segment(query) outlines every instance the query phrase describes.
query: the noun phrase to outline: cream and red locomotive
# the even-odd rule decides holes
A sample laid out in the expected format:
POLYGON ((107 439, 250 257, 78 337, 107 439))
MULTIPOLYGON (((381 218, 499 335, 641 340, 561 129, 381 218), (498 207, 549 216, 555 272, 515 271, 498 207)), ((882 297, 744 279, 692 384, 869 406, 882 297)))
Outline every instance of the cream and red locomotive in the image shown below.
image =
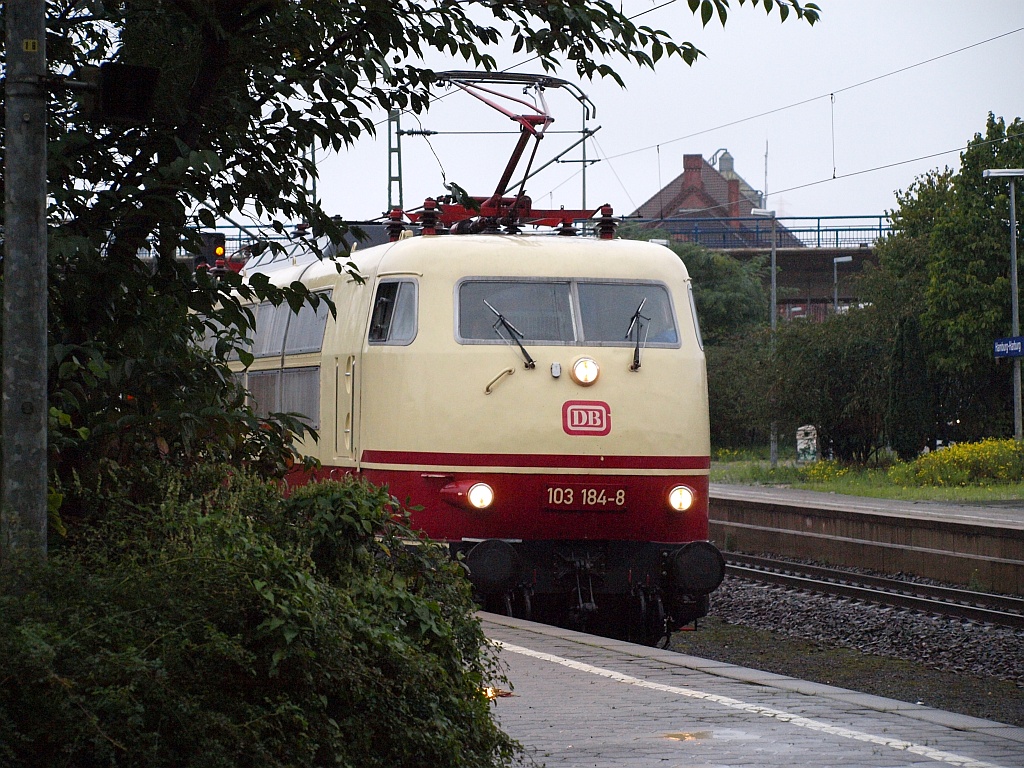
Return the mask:
POLYGON ((315 257, 261 269, 278 285, 300 280, 310 291, 330 295, 338 312, 333 319, 325 304, 293 314, 286 304, 258 306, 252 365, 241 374, 259 410, 305 413, 321 437, 302 448, 321 462, 320 478, 359 473, 414 506, 412 524, 462 557, 486 609, 652 642, 707 612, 708 596, 723 579, 723 560, 708 539, 709 428, 705 365, 688 274, 678 256, 663 246, 630 240, 540 235, 477 234, 406 237, 350 254, 360 280, 315 257))
POLYGON ((549 76, 448 73, 448 80, 518 122, 522 134, 494 193, 488 198, 428 200, 419 213, 391 212, 391 242, 346 254, 359 278, 311 255, 260 268, 279 286, 299 280, 311 291, 330 295, 338 311, 332 318, 325 304, 298 313, 266 303, 257 309, 253 364, 241 373, 259 411, 304 413, 321 436, 302 448, 321 463, 320 478, 358 473, 412 504, 412 524, 462 558, 484 606, 493 611, 652 642, 707 613, 709 595, 724 578, 724 559, 708 539, 709 422, 705 363, 689 277, 679 257, 661 245, 615 238, 610 206, 593 211, 535 210, 523 186, 508 196, 509 180, 530 139, 538 142, 552 120, 543 106, 543 88, 569 86, 549 76), (487 98, 501 95, 473 84, 481 79, 533 87, 541 106, 515 115, 487 98), (578 237, 574 222, 588 219, 599 237, 578 237), (558 227, 556 235, 519 235, 525 226, 558 227), (412 220, 422 234, 404 230, 404 219, 412 220))

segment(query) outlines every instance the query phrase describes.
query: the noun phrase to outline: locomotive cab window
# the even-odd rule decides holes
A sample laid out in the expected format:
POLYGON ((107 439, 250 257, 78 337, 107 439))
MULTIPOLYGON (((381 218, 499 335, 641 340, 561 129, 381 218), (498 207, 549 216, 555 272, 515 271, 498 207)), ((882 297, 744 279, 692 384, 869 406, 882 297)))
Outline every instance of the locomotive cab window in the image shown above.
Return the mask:
POLYGON ((692 283, 687 284, 689 302, 691 311, 692 319, 694 326, 698 343, 702 351, 704 347, 698 316, 695 297, 692 283))
POLYGON ((462 340, 502 342, 509 340, 509 334, 514 333, 523 341, 550 343, 574 343, 576 339, 571 298, 571 283, 566 281, 525 280, 521 281, 476 280, 462 282, 458 289, 459 304, 458 333, 462 340))
POLYGON ((507 343, 512 332, 520 341, 546 344, 626 346, 636 343, 638 334, 643 345, 675 347, 679 345, 679 333, 672 302, 666 285, 655 282, 628 281, 522 279, 518 280, 466 279, 458 285, 457 333, 459 341, 466 343, 507 343))
POLYGON ((378 286, 370 322, 368 340, 372 344, 408 345, 414 340, 417 332, 417 283, 411 280, 383 280, 378 286))
POLYGON ((578 283, 578 292, 584 343, 588 344, 634 342, 638 333, 641 343, 654 345, 661 344, 676 345, 679 340, 670 299, 665 286, 654 283, 630 283, 590 282, 578 283))

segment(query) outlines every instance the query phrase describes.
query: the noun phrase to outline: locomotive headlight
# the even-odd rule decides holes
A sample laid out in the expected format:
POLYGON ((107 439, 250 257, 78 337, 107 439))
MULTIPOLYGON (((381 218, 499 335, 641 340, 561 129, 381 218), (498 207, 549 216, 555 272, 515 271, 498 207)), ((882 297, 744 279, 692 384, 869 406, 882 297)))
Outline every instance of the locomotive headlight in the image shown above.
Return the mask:
POLYGON ((600 370, 598 363, 590 357, 581 357, 572 364, 571 371, 571 378, 578 384, 582 386, 590 386, 599 378, 600 370))
POLYGON ((688 487, 684 485, 680 485, 673 488, 669 494, 669 504, 674 510, 682 512, 688 510, 692 505, 694 501, 694 492, 688 487))
POLYGON ((484 509, 490 506, 494 499, 494 493, 492 488, 486 483, 477 483, 470 487, 467 496, 470 503, 475 509, 484 509))

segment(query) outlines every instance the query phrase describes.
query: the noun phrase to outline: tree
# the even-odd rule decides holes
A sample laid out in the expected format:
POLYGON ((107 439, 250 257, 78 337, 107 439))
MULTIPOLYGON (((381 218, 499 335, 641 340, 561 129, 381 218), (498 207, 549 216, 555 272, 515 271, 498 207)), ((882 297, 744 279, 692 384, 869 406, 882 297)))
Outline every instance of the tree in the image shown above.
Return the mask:
POLYGON ((898 321, 891 356, 892 361, 889 379, 889 395, 885 419, 885 431, 889 439, 889 445, 902 461, 915 460, 925 446, 933 428, 934 405, 926 358, 922 345, 919 320, 915 315, 910 315, 898 321))
POLYGON ((716 448, 751 448, 766 445, 769 440, 773 413, 769 407, 774 384, 772 373, 770 330, 764 326, 735 337, 721 338, 719 342, 705 347, 707 365, 711 434, 711 445, 716 448))
MULTIPOLYGON (((1008 189, 1004 181, 982 178, 983 169, 1024 166, 1024 124, 1019 117, 1010 124, 989 114, 984 135, 977 133, 961 157, 961 171, 934 171, 916 180, 906 192, 898 195, 899 208, 893 212, 894 233, 878 247, 879 271, 864 282, 864 295, 891 320, 892 334, 910 316, 920 317, 920 336, 927 372, 927 396, 917 407, 933 404, 929 439, 958 440, 1005 434, 1012 428, 1009 372, 992 359, 992 340, 1010 333, 1010 300, 1008 258, 1008 189)), ((907 391, 922 386, 921 382, 901 385, 907 391)), ((1024 207, 1018 200, 1018 218, 1024 207)))
MULTIPOLYGON (((241 301, 315 302, 297 285, 278 292, 257 278, 244 287, 234 274, 215 280, 193 273, 173 258, 180 249, 198 251, 200 230, 239 212, 260 216, 283 234, 286 222, 307 222, 306 246, 326 256, 345 236, 344 227, 325 213, 308 188, 316 175, 312 147, 340 149, 373 130, 374 109, 424 111, 436 76, 421 60, 432 50, 490 71, 497 65, 488 48, 503 40, 550 72, 565 64, 582 76, 621 78, 609 62, 617 59, 652 68, 662 57, 678 57, 691 64, 701 53, 695 46, 634 22, 607 0, 571 0, 565 3, 411 1, 352 3, 337 0, 303 3, 268 0, 125 0, 105 3, 51 0, 48 5, 47 56, 54 75, 72 75, 107 61, 161 68, 151 118, 103 124, 92 121, 82 99, 56 89, 50 104, 48 133, 50 317, 50 391, 54 471, 66 478, 104 459, 208 461, 211 457, 237 460, 253 453, 282 468, 289 462, 288 435, 299 424, 253 418, 222 362, 252 329, 253 317, 241 301), (212 358, 196 354, 193 340, 205 333, 216 337, 212 358), (155 249, 156 263, 151 269, 136 258, 140 248, 155 249)), ((793 14, 813 24, 818 6, 793 0, 749 1, 784 19, 793 14)), ((725 23, 728 7, 726 0, 688 0, 705 25, 716 15, 725 23)))
POLYGON ((693 281, 695 300, 704 341, 711 346, 767 324, 769 299, 764 290, 764 277, 766 273, 766 259, 761 256, 743 261, 722 252, 716 252, 695 244, 682 244, 673 248, 684 262, 693 281))
POLYGON ((884 445, 883 426, 888 396, 888 365, 890 346, 886 325, 881 322, 876 307, 866 307, 828 317, 822 324, 801 320, 784 324, 778 329, 776 363, 774 377, 779 394, 780 423, 787 430, 803 424, 814 424, 817 428, 820 445, 840 460, 866 462, 884 445))

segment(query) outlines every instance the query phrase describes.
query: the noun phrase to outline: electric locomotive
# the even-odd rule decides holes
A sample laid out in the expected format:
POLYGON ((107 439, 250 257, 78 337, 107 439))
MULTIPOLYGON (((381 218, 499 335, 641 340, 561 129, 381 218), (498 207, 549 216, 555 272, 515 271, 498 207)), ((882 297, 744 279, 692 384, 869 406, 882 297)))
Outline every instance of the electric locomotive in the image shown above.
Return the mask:
POLYGON ((358 473, 414 505, 411 523, 461 557, 486 609, 651 642, 707 613, 708 596, 723 579, 723 556, 708 541, 709 434, 705 364, 689 278, 679 257, 660 245, 628 240, 526 235, 482 234, 408 237, 350 254, 361 281, 318 259, 265 270, 281 286, 298 279, 313 292, 330 295, 338 311, 334 319, 324 304, 293 315, 287 306, 258 306, 252 365, 242 374, 259 411, 303 412, 321 435, 302 449, 320 461, 319 478, 358 473))
POLYGON ((531 138, 538 142, 552 119, 543 106, 543 89, 569 85, 550 76, 446 73, 451 82, 519 123, 521 137, 494 193, 488 198, 427 200, 419 212, 390 212, 390 243, 346 253, 359 278, 311 255, 246 271, 263 270, 278 286, 300 281, 311 291, 331 296, 338 315, 307 305, 298 313, 266 303, 257 309, 252 365, 240 372, 258 410, 304 413, 321 438, 302 447, 320 462, 319 477, 364 476, 412 505, 411 523, 460 557, 485 609, 650 643, 707 613, 709 596, 724 578, 724 557, 708 540, 708 478, 710 459, 706 370, 690 280, 681 259, 662 245, 617 239, 609 205, 596 211, 536 210, 521 183, 516 194, 507 194, 511 175, 531 138), (528 85, 542 106, 518 116, 491 102, 494 91, 473 86, 480 79, 528 85), (524 226, 558 227, 553 235, 521 235, 524 226), (600 236, 576 236, 580 220, 600 236))

